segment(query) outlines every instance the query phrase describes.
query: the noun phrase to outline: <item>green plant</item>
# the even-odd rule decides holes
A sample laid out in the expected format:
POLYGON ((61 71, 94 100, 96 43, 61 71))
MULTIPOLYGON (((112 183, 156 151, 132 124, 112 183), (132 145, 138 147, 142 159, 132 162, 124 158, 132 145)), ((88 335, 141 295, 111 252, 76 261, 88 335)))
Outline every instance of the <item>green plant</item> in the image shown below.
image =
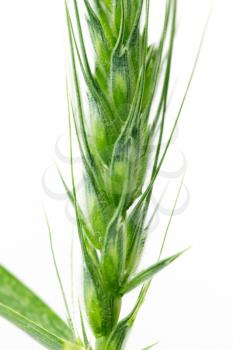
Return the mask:
MULTIPOLYGON (((179 257, 183 252, 161 260, 164 245, 167 234, 167 228, 158 261, 147 269, 137 272, 148 233, 148 211, 154 186, 172 139, 192 79, 193 73, 166 146, 162 148, 167 106, 176 24, 176 0, 166 0, 166 6, 163 27, 158 45, 148 45, 148 33, 150 0, 84 0, 86 7, 88 24, 94 50, 94 68, 91 68, 84 42, 77 0, 74 0, 74 20, 66 3, 66 11, 71 58, 72 78, 68 90, 70 153, 72 188, 70 189, 60 173, 61 179, 74 208, 78 233, 83 256, 83 281, 85 308, 89 324, 96 341, 94 346, 96 350, 123 350, 127 335, 145 298, 153 276, 179 257), (76 190, 76 180, 73 162, 73 130, 83 159, 86 202, 85 212, 81 207, 76 190), (120 320, 121 303, 125 294, 140 286, 142 287, 134 308, 126 318, 120 320), (87 86, 89 112, 84 109, 79 79, 81 73, 87 86), (156 110, 153 114, 152 104, 156 95, 156 110), (148 161, 153 163, 152 172, 148 171, 148 161), (156 146, 151 146, 156 139, 156 146)), ((0 265, 0 314, 15 324, 49 349, 77 350, 94 349, 87 334, 81 311, 82 336, 77 336, 66 300, 53 252, 54 262, 62 291, 68 316, 68 324, 65 323, 31 291, 0 265)))

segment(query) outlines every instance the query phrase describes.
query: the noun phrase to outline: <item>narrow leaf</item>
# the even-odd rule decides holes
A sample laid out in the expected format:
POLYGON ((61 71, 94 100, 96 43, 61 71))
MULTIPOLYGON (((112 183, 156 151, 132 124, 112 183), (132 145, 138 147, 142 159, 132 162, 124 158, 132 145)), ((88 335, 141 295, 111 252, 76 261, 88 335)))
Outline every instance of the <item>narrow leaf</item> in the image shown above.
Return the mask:
POLYGON ((0 314, 5 318, 14 324, 19 328, 24 331, 38 342, 47 348, 53 350, 81 350, 81 348, 72 343, 61 338, 51 333, 47 330, 35 323, 31 320, 23 316, 11 308, 1 303, 0 304, 0 314))
MULTIPOLYGON (((68 345, 73 343, 73 333, 63 320, 62 320, 37 296, 27 287, 1 265, 0 266, 0 315, 8 320, 24 331, 40 343, 49 349, 56 350, 65 349, 69 349, 68 345)), ((75 350, 82 349, 77 347, 76 346, 75 350)))
POLYGON ((24 317, 29 319, 33 322, 50 332, 60 337, 64 337, 65 339, 72 340, 73 336, 71 331, 69 327, 38 297, 27 287, 1 265, 0 268, 0 302, 5 306, 10 308, 24 317))
POLYGON ((121 288, 121 294, 125 294, 132 290, 141 284, 149 280, 156 274, 162 270, 169 265, 184 253, 186 250, 183 251, 178 253, 172 256, 157 263, 146 269, 133 278, 121 288))

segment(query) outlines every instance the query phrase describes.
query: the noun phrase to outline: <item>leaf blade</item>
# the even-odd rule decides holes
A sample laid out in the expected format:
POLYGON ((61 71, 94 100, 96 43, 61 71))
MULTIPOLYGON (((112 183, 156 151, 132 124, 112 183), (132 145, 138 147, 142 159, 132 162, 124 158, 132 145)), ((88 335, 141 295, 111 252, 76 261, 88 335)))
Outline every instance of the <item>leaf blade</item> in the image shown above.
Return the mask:
POLYGON ((169 265, 184 253, 187 250, 184 250, 168 258, 158 262, 155 264, 144 270, 137 275, 133 278, 120 289, 120 294, 125 294, 137 287, 141 284, 147 281, 152 279, 152 277, 159 272, 169 265))
POLYGON ((12 310, 9 314, 8 320, 14 322, 10 318, 10 314, 14 317, 14 312, 20 315, 26 319, 28 319, 39 327, 44 329, 55 336, 59 337, 63 337, 71 342, 73 340, 73 336, 70 329, 63 320, 52 311, 48 305, 47 305, 27 287, 8 271, 0 264, 0 302, 2 306, 0 310, 0 315, 4 316, 6 309, 4 308, 8 308, 12 310))
POLYGON ((37 325, 37 324, 26 318, 19 313, 7 306, 1 303, 0 304, 0 314, 6 319, 15 325, 19 328, 24 331, 38 342, 45 346, 47 348, 53 350, 59 350, 64 349, 66 341, 60 338, 41 327, 37 325))

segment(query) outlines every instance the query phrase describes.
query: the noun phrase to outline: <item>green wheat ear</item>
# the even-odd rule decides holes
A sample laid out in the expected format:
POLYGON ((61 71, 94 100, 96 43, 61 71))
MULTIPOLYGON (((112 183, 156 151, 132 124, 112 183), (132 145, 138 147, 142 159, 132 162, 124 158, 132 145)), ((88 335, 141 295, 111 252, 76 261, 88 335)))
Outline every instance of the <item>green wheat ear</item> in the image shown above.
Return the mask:
MULTIPOLYGON (((65 295, 55 258, 50 227, 48 226, 53 259, 67 314, 67 323, 62 320, 38 297, 0 264, 0 314, 30 335, 48 349, 57 350, 118 350, 125 349, 126 338, 146 297, 152 277, 177 259, 184 251, 165 259, 161 259, 173 211, 163 240, 159 258, 154 264, 142 271, 137 271, 147 238, 150 221, 147 216, 150 205, 152 192, 175 131, 193 76, 199 56, 199 50, 192 73, 173 127, 165 148, 161 147, 164 137, 165 124, 176 27, 177 0, 169 0, 165 1, 165 12, 162 31, 158 45, 148 43, 150 0, 83 0, 86 10, 86 18, 94 51, 94 68, 91 67, 86 50, 80 18, 78 0, 73 0, 73 16, 67 2, 65 4, 70 50, 71 72, 67 87, 72 188, 68 187, 60 172, 61 179, 74 208, 83 261, 83 290, 85 311, 92 335, 86 331, 84 317, 80 306, 81 333, 78 337, 65 295), (76 190, 76 179, 73 162, 72 139, 73 133, 77 142, 82 156, 85 187, 86 207, 81 207, 76 190), (125 295, 137 287, 141 287, 136 303, 132 311, 124 319, 120 319, 122 301, 125 295), (87 90, 88 108, 83 106, 83 97, 79 82, 81 74, 84 79, 87 90), (154 113, 151 107, 155 100, 157 104, 154 113), (152 162, 152 171, 149 173, 149 162, 152 162), (91 344, 94 336, 95 343, 91 344)), ((182 182, 174 206, 175 207, 182 186, 182 182)), ((151 349, 153 345, 144 349, 151 349)))

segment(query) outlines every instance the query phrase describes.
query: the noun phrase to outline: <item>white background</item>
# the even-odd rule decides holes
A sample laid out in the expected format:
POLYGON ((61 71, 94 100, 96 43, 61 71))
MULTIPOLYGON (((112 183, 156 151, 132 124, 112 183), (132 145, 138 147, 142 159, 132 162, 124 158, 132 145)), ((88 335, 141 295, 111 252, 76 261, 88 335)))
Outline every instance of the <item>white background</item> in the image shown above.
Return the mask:
MULTIPOLYGON (((178 165, 173 161, 182 150, 189 165, 184 182, 190 192, 190 201, 186 210, 174 219, 170 232, 165 254, 169 254, 192 244, 192 249, 180 260, 156 277, 147 300, 140 313, 126 349, 138 350, 155 341, 160 340, 158 350, 233 350, 232 324, 233 320, 233 227, 232 219, 233 177, 233 89, 233 4, 232 0, 216 0, 198 67, 183 113, 179 129, 179 136, 172 148, 166 166, 172 171, 178 165)), ((54 234, 58 259, 67 289, 68 285, 70 228, 65 212, 65 201, 52 200, 45 194, 41 184, 41 179, 46 169, 58 161, 54 148, 57 139, 62 135, 66 138, 67 128, 65 90, 65 28, 63 2, 52 0, 31 1, 25 0, 17 1, 12 0, 0 2, 0 167, 0 256, 1 262, 21 278, 50 304, 56 310, 64 316, 63 308, 48 247, 48 237, 43 215, 43 206, 48 213, 54 234)), ((179 27, 175 63, 176 73, 182 85, 188 79, 210 3, 204 0, 180 0, 179 27)), ((38 350, 43 348, 4 320, 0 319, 0 347, 9 350, 15 349, 38 350)), ((150 237, 145 261, 152 263, 158 242, 155 234, 150 237)), ((59 180, 48 171, 49 183, 54 191, 62 191, 59 180)), ((152 32, 156 25, 153 14, 150 22, 152 32)), ((68 173, 68 164, 60 162, 64 171, 68 173)), ((159 227, 164 230, 163 222, 168 218, 164 216, 159 227)), ((170 205, 175 198, 172 190, 170 205)))

